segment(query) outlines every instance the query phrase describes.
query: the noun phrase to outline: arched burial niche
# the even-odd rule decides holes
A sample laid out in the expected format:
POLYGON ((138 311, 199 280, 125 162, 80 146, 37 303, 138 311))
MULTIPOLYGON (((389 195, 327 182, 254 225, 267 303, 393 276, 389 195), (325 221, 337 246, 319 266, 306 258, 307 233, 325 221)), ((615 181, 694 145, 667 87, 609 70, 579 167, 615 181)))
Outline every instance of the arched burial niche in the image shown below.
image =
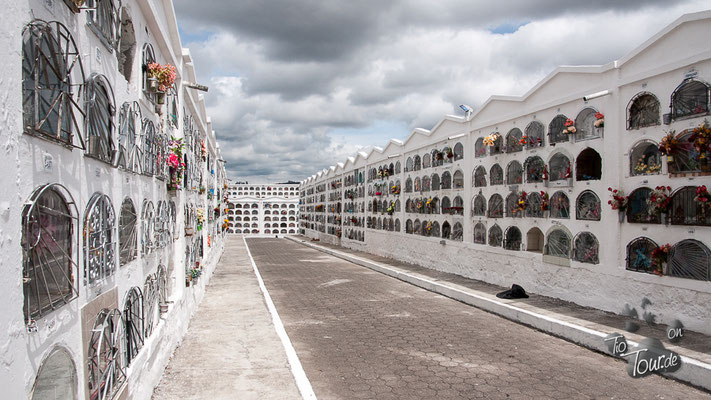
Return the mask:
POLYGON ((708 114, 709 110, 709 84, 690 78, 685 80, 676 88, 671 97, 672 118, 675 119, 700 115, 708 114))
POLYGON ((490 183, 492 186, 495 185, 502 185, 504 184, 503 175, 503 170, 499 164, 494 164, 490 169, 490 183))
POLYGON ((544 125, 537 121, 533 121, 526 127, 525 132, 526 148, 531 149, 544 146, 544 125))
POLYGON ((523 150, 523 146, 526 141, 522 139, 523 135, 520 129, 514 128, 507 133, 506 138, 506 152, 509 153, 519 152, 523 150))
POLYGON ((22 36, 22 80, 23 122, 26 133, 84 149, 85 147, 84 139, 79 135, 82 111, 78 107, 82 84, 85 80, 81 55, 68 29, 59 22, 48 23, 40 20, 34 20, 24 28, 22 36))
POLYGON ((527 232, 526 249, 527 251, 534 252, 542 253, 544 246, 544 236, 542 231, 538 227, 533 227, 527 232))
POLYGON ((518 228, 514 226, 510 226, 506 231, 504 243, 504 248, 508 250, 513 250, 517 251, 520 250, 522 240, 522 236, 521 232, 518 228))
POLYGON ((644 141, 635 145, 630 152, 630 171, 631 175, 642 175, 659 174, 662 167, 662 161, 661 154, 659 151, 659 145, 653 142, 644 141))
POLYGON ((648 92, 643 92, 636 95, 629 103, 627 109, 627 128, 628 130, 641 128, 656 125, 660 125, 660 102, 654 95, 648 92))
POLYGON ((574 238, 573 259, 580 262, 594 264, 599 264, 599 244, 595 236, 589 232, 581 232, 574 238))
POLYGON ((627 258, 626 269, 639 272, 653 272, 654 268, 651 256, 653 251, 657 248, 657 244, 649 238, 644 237, 640 237, 630 242, 627 246, 627 258))
POLYGON ((474 237, 473 238, 473 242, 479 244, 486 244, 486 228, 483 223, 479 222, 474 227, 473 233, 474 237))
POLYGON ((690 239, 679 241, 674 245, 669 253, 668 270, 669 275, 683 278, 706 281, 711 280, 711 252, 703 243, 690 239))
POLYGON ((501 228, 496 224, 495 224, 489 229, 488 242, 489 240, 489 245, 493 247, 502 247, 503 235, 501 228))
POLYGON ((598 152, 591 148, 587 148, 578 155, 576 162, 576 181, 600 180, 602 172, 602 159, 598 152))
POLYGON ((125 7, 121 8, 121 23, 120 30, 121 34, 117 48, 118 68, 119 72, 127 81, 131 80, 133 69, 133 63, 136 47, 135 30, 131 19, 125 7))
POLYGON ((25 319, 27 323, 63 306, 78 296, 78 278, 79 274, 77 265, 79 232, 77 220, 78 211, 74 199, 64 186, 57 184, 49 184, 38 187, 24 205, 22 213, 22 234, 21 243, 23 258, 23 271, 22 275, 24 298, 23 308, 25 319))
POLYGON ((582 140, 598 138, 601 136, 603 128, 595 126, 597 110, 587 107, 578 114, 575 121, 576 130, 575 137, 576 140, 582 140))
POLYGON ((475 171, 473 175, 474 176, 473 181, 474 187, 485 187, 487 186, 486 179, 486 171, 485 167, 481 166, 478 166, 475 171))
POLYGON ((31 396, 31 400, 58 399, 62 399, 73 400, 77 399, 77 376, 76 367, 68 351, 61 347, 55 347, 49 353, 40 366, 32 391, 31 396))
POLYGON ((122 313, 118 310, 103 309, 98 313, 91 335, 88 352, 88 377, 89 399, 109 400, 113 398, 117 390, 121 388, 126 379, 125 363, 123 359, 125 327, 122 313))

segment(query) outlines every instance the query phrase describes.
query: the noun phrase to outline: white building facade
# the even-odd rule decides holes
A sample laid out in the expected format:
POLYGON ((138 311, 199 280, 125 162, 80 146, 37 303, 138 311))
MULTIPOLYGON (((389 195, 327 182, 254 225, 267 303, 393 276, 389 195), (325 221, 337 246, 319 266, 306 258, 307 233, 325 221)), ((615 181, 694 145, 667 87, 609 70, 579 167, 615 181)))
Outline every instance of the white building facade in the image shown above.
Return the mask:
POLYGON ((711 12, 685 15, 625 57, 603 66, 559 67, 522 97, 494 96, 466 117, 447 116, 431 130, 415 129, 404 142, 392 140, 384 147, 360 153, 301 182, 301 233, 320 240, 504 286, 518 283, 529 291, 620 314, 625 304, 637 307, 645 297, 653 304, 647 308, 664 324, 678 319, 689 329, 711 334, 711 199, 703 193, 711 183, 711 130, 703 125, 710 116, 711 84, 711 12), (617 190, 623 210, 615 206, 612 190, 617 190))
POLYGON ((298 234, 299 208, 299 184, 269 184, 261 185, 239 184, 230 184, 227 191, 228 200, 226 208, 226 221, 229 225, 227 232, 231 234, 255 235, 298 234))
POLYGON ((27 0, 4 5, 2 91, 4 115, 0 136, 5 152, 0 179, 3 185, 1 245, 5 275, 0 282, 0 291, 6 298, 0 329, 3 362, 0 371, 3 398, 111 399, 116 398, 149 398, 203 294, 205 284, 222 252, 225 172, 218 145, 201 96, 185 84, 196 82, 191 53, 182 48, 172 2, 159 0, 27 0), (163 85, 149 72, 151 63, 174 66, 174 80, 163 85))

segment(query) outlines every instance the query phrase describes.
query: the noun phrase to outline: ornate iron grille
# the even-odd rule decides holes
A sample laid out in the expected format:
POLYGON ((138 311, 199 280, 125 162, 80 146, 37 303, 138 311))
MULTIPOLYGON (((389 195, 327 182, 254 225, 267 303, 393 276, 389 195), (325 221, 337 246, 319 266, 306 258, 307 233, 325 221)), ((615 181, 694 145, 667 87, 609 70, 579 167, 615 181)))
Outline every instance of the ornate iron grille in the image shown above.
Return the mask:
POLYGON ((503 185, 504 181, 503 180, 503 170, 499 164, 494 164, 490 169, 489 175, 490 177, 490 183, 492 186, 495 185, 503 185))
POLYGON ((507 167, 506 178, 506 184, 510 185, 522 184, 522 179, 523 169, 520 163, 514 160, 514 161, 510 162, 507 167))
POLYGON ((547 255, 558 257, 569 258, 571 240, 569 235, 564 231, 560 229, 556 229, 551 232, 548 237, 548 241, 545 247, 547 255))
POLYGON ((589 232, 581 232, 576 237, 574 243, 573 256, 574 260, 585 263, 598 264, 599 262, 599 245, 597 240, 593 234, 589 232))
POLYGON ((531 149, 544 146, 544 126, 540 122, 534 121, 529 123, 525 130, 526 142, 526 148, 531 149))
POLYGON ((85 96, 86 116, 86 137, 87 145, 86 154, 105 162, 110 163, 114 161, 116 150, 115 142, 113 138, 114 126, 113 118, 115 114, 114 98, 112 89, 105 77, 94 73, 85 84, 86 98, 85 96))
POLYGON ((503 247, 508 250, 512 250, 519 251, 521 247, 522 239, 522 235, 520 230, 516 226, 512 226, 507 228, 503 247))
POLYGON ((566 219, 570 218, 570 204, 568 196, 562 191, 558 191, 551 196, 550 201, 550 218, 557 218, 566 219))
POLYGON ((126 197, 122 203, 119 220, 119 245, 120 265, 125 265, 137 257, 137 214, 131 198, 126 197))
POLYGON ((126 337, 126 344, 125 351, 126 365, 128 366, 138 354, 144 343, 143 308, 143 297, 141 291, 138 287, 133 287, 127 292, 124 304, 124 317, 126 337))
POLYGON ((593 191, 586 190, 579 195, 576 204, 576 219, 581 220, 585 220, 600 221, 600 201, 597 195, 593 191))
POLYGON ((84 220, 84 234, 85 242, 84 246, 85 282, 91 284, 112 275, 116 266, 116 216, 109 197, 100 193, 94 193, 88 204, 84 220))
POLYGON ((684 278, 698 280, 711 280, 711 254, 708 248, 700 242, 688 239, 690 240, 684 240, 674 245, 669 254, 669 264, 668 271, 669 275, 684 278))
POLYGON ((550 143, 552 144, 564 142, 568 142, 569 138, 568 134, 564 132, 565 127, 565 123, 568 118, 564 115, 557 115, 553 119, 549 125, 549 133, 550 143))
POLYGON ((636 95, 629 103, 627 113, 627 129, 637 129, 648 126, 660 125, 660 101, 652 94, 647 92, 643 92, 636 95))
POLYGON ((104 309, 98 314, 89 343, 88 379, 89 395, 91 399, 105 400, 113 399, 116 392, 126 380, 124 355, 125 325, 121 312, 115 309, 111 310, 104 309))
POLYGON ((26 323, 66 304, 78 296, 77 263, 73 256, 79 243, 78 232, 75 228, 78 213, 75 202, 66 188, 58 184, 49 184, 40 187, 35 190, 23 207, 22 218, 23 283, 24 301, 23 309, 26 323))
POLYGON ((490 228, 488 236, 488 241, 490 246, 495 247, 502 247, 503 235, 501 228, 497 225, 496 224, 490 228))
POLYGON ((486 244, 486 230, 485 226, 481 223, 477 223, 474 227, 473 234, 474 235, 473 240, 474 243, 482 244, 486 244))
POLYGON ((702 82, 691 79, 686 79, 674 92, 671 98, 672 114, 673 118, 681 118, 695 115, 708 113, 709 109, 709 86, 702 82))
POLYGON ((513 128, 507 133, 506 138, 506 152, 509 153, 519 152, 523 150, 522 135, 523 137, 521 130, 517 128, 513 128))
POLYGON ((68 29, 60 23, 35 20, 26 26, 23 31, 22 63, 23 93, 23 120, 26 133, 57 141, 64 144, 85 149, 85 142, 80 134, 78 116, 83 118, 83 112, 78 104, 84 77, 81 55, 68 29), (79 144, 74 141, 75 136, 79 139, 79 144))

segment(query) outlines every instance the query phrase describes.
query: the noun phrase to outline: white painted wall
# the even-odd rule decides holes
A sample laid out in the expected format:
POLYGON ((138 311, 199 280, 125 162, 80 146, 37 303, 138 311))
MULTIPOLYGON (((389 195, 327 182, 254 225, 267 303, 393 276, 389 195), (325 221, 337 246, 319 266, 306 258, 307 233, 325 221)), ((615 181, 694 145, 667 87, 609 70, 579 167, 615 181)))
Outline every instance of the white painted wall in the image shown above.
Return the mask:
MULTIPOLYGON (((180 192, 174 197, 168 197, 165 183, 157 178, 133 174, 84 156, 80 149, 71 150, 48 141, 23 134, 22 107, 22 30, 34 18, 63 23, 70 31, 80 50, 86 78, 94 72, 104 74, 112 86, 117 110, 113 123, 118 126, 118 110, 125 101, 139 101, 144 117, 149 116, 157 123, 160 117, 142 96, 140 89, 141 46, 147 41, 153 44, 158 62, 177 65, 179 77, 194 79, 194 72, 184 65, 184 56, 174 51, 181 48, 172 5, 158 0, 123 2, 133 21, 137 45, 131 82, 118 73, 116 57, 86 25, 86 11, 74 15, 62 0, 30 0, 5 4, 0 49, 3 61, 0 70, 3 84, 0 90, 3 113, 0 119, 0 145, 3 149, 0 203, 1 226, 0 233, 0 267, 4 272, 0 285, 0 291, 5 297, 5 310, 0 318, 0 385, 3 389, 3 397, 17 399, 30 396, 37 372, 43 359, 54 346, 61 345, 69 351, 77 368, 79 398, 88 398, 81 328, 80 309, 99 294, 117 287, 119 308, 122 309, 126 291, 133 286, 143 287, 146 276, 155 272, 159 263, 167 265, 171 307, 128 370, 128 392, 138 398, 147 398, 162 374, 163 367, 185 332, 189 320, 204 292, 204 286, 222 252, 222 237, 213 226, 203 231, 205 242, 204 277, 197 286, 185 288, 185 248, 183 206, 188 199, 210 210, 218 204, 216 199, 210 201, 194 192, 180 192), (60 183, 67 187, 77 204, 81 224, 88 200, 95 191, 110 196, 117 216, 124 198, 130 196, 139 214, 143 200, 148 199, 156 205, 159 200, 172 200, 176 202, 177 230, 175 242, 147 257, 140 256, 126 266, 118 267, 112 277, 92 287, 80 283, 78 299, 37 320, 37 333, 28 333, 22 311, 23 300, 21 236, 21 213, 23 204, 37 187, 47 183, 60 183), (45 169, 44 160, 51 157, 52 166, 45 169), (207 247, 207 235, 211 233, 211 247, 207 247)), ((205 134, 214 161, 221 158, 215 137, 205 116, 204 104, 194 92, 187 96, 181 88, 179 95, 181 113, 184 106, 201 114, 199 129, 205 134)), ((217 163, 217 173, 213 175, 204 170, 205 182, 221 190, 225 176, 222 163, 217 163)), ((182 137, 182 114, 177 129, 164 127, 167 136, 182 137)), ((82 283, 83 257, 77 254, 80 278, 82 283)))

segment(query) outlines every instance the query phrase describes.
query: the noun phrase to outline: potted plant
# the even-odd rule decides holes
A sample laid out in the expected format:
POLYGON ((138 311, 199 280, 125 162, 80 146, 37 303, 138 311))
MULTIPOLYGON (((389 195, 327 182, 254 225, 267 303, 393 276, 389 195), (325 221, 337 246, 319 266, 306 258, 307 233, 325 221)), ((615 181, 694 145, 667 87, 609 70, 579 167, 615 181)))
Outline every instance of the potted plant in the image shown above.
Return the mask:
POLYGON ((569 118, 565 120, 564 126, 564 130, 561 132, 564 134, 574 134, 578 131, 577 130, 575 126, 575 121, 569 118))
POLYGON ((148 84, 148 91, 155 92, 165 93, 167 89, 173 85, 177 76, 177 73, 175 67, 169 64, 162 65, 154 62, 147 64, 148 84))

